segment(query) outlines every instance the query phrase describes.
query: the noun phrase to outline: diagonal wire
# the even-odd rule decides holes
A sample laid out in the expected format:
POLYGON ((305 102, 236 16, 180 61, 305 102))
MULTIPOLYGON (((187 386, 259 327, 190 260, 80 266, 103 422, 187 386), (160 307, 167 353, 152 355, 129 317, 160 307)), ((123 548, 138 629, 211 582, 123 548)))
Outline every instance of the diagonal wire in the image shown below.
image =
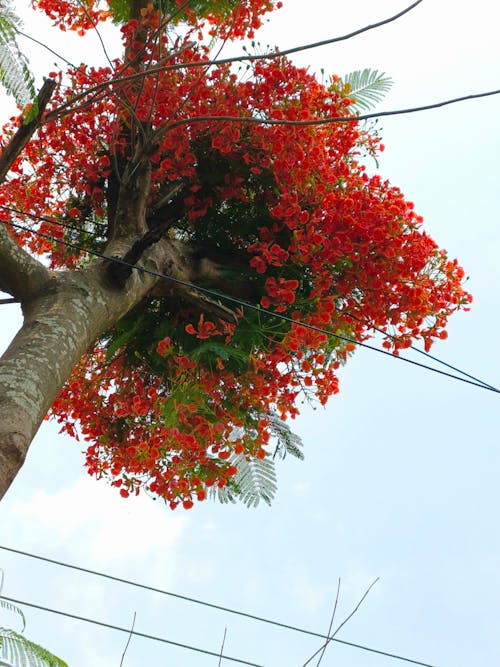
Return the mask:
MULTIPOLYGON (((78 231, 94 236, 99 236, 99 234, 90 230, 86 230, 85 228, 61 222, 45 216, 38 215, 2 204, 0 204, 0 208, 6 210, 38 220, 52 224, 65 227, 73 230, 78 231)), ((410 345, 409 348, 418 353, 480 384, 494 391, 495 387, 471 374, 445 361, 414 345, 410 345)), ((369 319, 359 317, 346 310, 341 313, 367 326, 372 330, 375 331, 392 340, 397 341, 398 337, 370 323, 369 319)), ((105 227, 105 223, 98 223, 94 222, 91 224, 105 227)), ((36 229, 31 231, 36 234, 36 229)))
MULTIPOLYGON (((150 640, 168 644, 207 655, 212 656, 219 657, 220 653, 211 651, 190 645, 178 642, 164 638, 140 632, 119 626, 58 610, 28 602, 14 599, 4 596, 0 596, 1 599, 8 601, 12 603, 25 606, 81 621, 118 631, 150 640)), ((223 659, 252 667, 264 667, 263 665, 232 657, 225 655, 223 659)))
POLYGON ((485 390, 500 394, 500 390, 482 381, 477 382, 436 368, 399 355, 395 355, 387 351, 357 340, 348 336, 337 334, 320 327, 294 319, 281 313, 275 313, 258 305, 219 292, 215 290, 196 285, 187 281, 140 266, 132 264, 116 257, 111 257, 99 252, 84 248, 76 244, 49 235, 14 222, 0 219, 0 221, 13 227, 38 235, 55 243, 61 244, 105 260, 109 262, 122 265, 173 283, 219 299, 223 299, 229 302, 290 323, 298 327, 302 327, 354 345, 374 351, 378 353, 401 361, 485 390))
MULTIPOLYGON (((490 389, 496 391, 495 387, 491 385, 449 363, 445 361, 414 345, 410 345, 409 349, 411 349, 416 352, 456 372, 461 374, 490 389)), ((347 311, 343 311, 343 314, 362 323, 386 337, 396 341, 399 339, 395 336, 384 330, 370 323, 369 320, 358 317, 347 311)))
MULTIPOLYGON (((3 204, 0 204, 0 209, 6 210, 35 220, 66 228, 72 230, 82 232, 94 236, 99 236, 98 233, 70 223, 66 223, 60 220, 56 220, 47 216, 44 216, 36 214, 3 204)), ((108 228, 104 223, 92 222, 91 224, 98 227, 102 226, 104 228, 108 228)), ((30 231, 34 232, 36 231, 31 229, 30 231)))
MULTIPOLYGON (((0 549, 70 569, 90 574, 121 583, 189 602, 249 619, 325 640, 331 639, 327 635, 284 623, 201 600, 175 593, 111 575, 34 554, 2 545, 0 545, 0 549)), ((376 649, 360 644, 332 637, 331 641, 369 652, 408 662, 424 667, 436 667, 427 663, 403 657, 399 655, 376 649)))
MULTIPOLYGON (((277 50, 262 54, 246 54, 239 56, 208 60, 203 60, 164 66, 150 69, 147 73, 138 73, 118 78, 112 81, 105 83, 100 83, 88 89, 84 94, 89 94, 95 90, 113 84, 125 82, 142 75, 147 74, 153 74, 162 71, 168 71, 188 67, 200 67, 204 68, 208 65, 218 65, 229 64, 237 62, 245 62, 279 58, 300 52, 347 40, 371 30, 375 29, 392 22, 409 12, 424 0, 418 0, 409 6, 392 16, 372 24, 363 27, 341 36, 326 39, 316 42, 298 46, 283 50, 277 50)), ((67 103, 61 106, 65 107, 67 103)))

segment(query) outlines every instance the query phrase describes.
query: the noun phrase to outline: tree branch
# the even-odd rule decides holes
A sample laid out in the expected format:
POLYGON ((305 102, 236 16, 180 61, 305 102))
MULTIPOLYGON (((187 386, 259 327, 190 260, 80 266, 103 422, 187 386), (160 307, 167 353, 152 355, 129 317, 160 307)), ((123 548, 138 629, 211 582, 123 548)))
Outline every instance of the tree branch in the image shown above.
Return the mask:
POLYGON ((17 300, 21 301, 40 288, 50 277, 50 271, 16 243, 6 230, 4 225, 0 223, 0 290, 9 293, 17 300))
POLYGON ((0 155, 0 184, 4 180, 12 165, 28 143, 39 125, 41 121, 42 116, 56 86, 56 82, 51 79, 46 79, 37 97, 38 108, 38 112, 35 118, 26 124, 21 124, 20 126, 0 155))
MULTIPOLYGON (((44 266, 16 244, 12 237, 8 234, 4 226, 0 224, 0 289, 20 300, 24 298, 49 277, 49 272, 44 266)), ((50 79, 46 79, 37 97, 38 112, 35 118, 27 124, 22 123, 0 154, 0 183, 4 181, 13 164, 30 140, 40 123, 44 111, 56 86, 56 82, 50 79)))
POLYGON ((151 139, 152 142, 158 142, 166 132, 183 125, 189 125, 200 122, 228 122, 246 124, 275 125, 296 127, 319 126, 337 123, 347 123, 398 115, 405 115, 434 109, 471 100, 500 95, 500 89, 496 89, 479 93, 475 93, 415 107, 399 109, 355 115, 310 118, 302 120, 293 120, 270 118, 259 118, 252 116, 215 116, 207 115, 181 119, 157 128, 151 139))
MULTIPOLYGON (((406 14, 420 4, 424 0, 417 0, 409 6, 391 17, 355 30, 347 34, 283 50, 277 50, 263 54, 246 54, 239 56, 212 60, 198 61, 153 67, 150 69, 97 84, 80 93, 51 112, 47 120, 52 120, 73 111, 70 106, 87 95, 91 93, 119 83, 126 83, 135 79, 167 71, 190 67, 195 68, 234 63, 278 58, 299 52, 320 47, 350 39, 356 36, 394 21, 406 14)), ((169 55, 170 58, 177 56, 187 48, 191 47, 193 43, 183 46, 180 50, 169 55)))
POLYGON ((108 276, 112 283, 118 287, 122 288, 131 274, 134 267, 147 249, 159 241, 170 227, 179 219, 184 209, 184 196, 182 189, 184 184, 182 181, 168 191, 168 199, 174 198, 167 204, 162 206, 159 211, 152 216, 148 216, 146 220, 149 227, 149 230, 134 242, 122 259, 123 263, 119 263, 111 261, 108 266, 107 271, 108 276))

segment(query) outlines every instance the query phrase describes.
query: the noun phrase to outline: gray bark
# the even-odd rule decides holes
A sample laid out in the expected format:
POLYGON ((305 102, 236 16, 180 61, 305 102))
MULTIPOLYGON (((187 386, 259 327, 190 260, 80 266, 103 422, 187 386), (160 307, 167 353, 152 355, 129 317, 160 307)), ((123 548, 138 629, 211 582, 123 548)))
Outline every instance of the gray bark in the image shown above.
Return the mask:
MULTIPOLYGON (((151 290, 158 278, 136 270, 128 281, 125 289, 118 290, 107 281, 104 261, 99 261, 86 270, 56 273, 47 271, 47 277, 29 297, 22 300, 24 324, 0 360, 0 498, 4 495, 23 463, 29 446, 49 408, 74 367, 87 348, 151 290)), ((167 265, 174 274, 183 279, 186 274, 178 259, 178 248, 164 240, 153 248, 143 262, 149 269, 159 272, 167 265)))
MULTIPOLYGON (((139 270, 132 270, 118 283, 110 278, 109 260, 97 259, 82 271, 50 271, 16 244, 0 221, 0 291, 6 291, 21 303, 25 322, 0 360, 0 500, 5 494, 24 461, 30 444, 51 405, 84 352, 104 333, 150 292, 168 296, 169 302, 186 301, 202 311, 230 321, 235 321, 235 313, 215 299, 187 285, 205 279, 217 290, 217 267, 215 261, 193 262, 193 249, 179 241, 160 239, 151 245, 143 241, 148 228, 146 204, 150 186, 150 163, 138 144, 134 158, 112 192, 108 205, 108 243, 105 253, 108 258, 123 258, 140 240, 144 251, 134 263, 136 269, 144 268, 157 273, 164 273, 183 282, 175 284, 139 270)), ((35 130, 54 84, 46 84, 40 94, 40 115, 28 126, 21 126, 0 155, 0 182, 35 130)))

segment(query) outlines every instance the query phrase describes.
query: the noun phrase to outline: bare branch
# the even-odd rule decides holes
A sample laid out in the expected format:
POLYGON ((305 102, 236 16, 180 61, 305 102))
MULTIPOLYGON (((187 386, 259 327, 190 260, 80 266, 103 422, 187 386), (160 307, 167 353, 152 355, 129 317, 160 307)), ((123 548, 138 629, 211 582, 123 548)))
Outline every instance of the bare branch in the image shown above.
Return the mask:
POLYGON ((219 667, 221 666, 221 662, 223 657, 223 650, 224 648, 227 631, 227 627, 225 627, 224 632, 223 638, 221 646, 219 659, 218 666, 219 667))
POLYGON ((404 115, 433 109, 470 100, 499 95, 500 89, 467 95, 421 106, 350 116, 338 116, 327 118, 313 118, 295 121, 291 120, 268 118, 258 118, 251 116, 202 116, 177 120, 164 127, 159 127, 151 140, 156 141, 166 132, 176 127, 201 122, 231 122, 245 124, 275 125, 300 127, 305 126, 320 126, 335 123, 346 123, 397 115, 404 115))
MULTIPOLYGON (((332 629, 337 609, 340 591, 341 581, 339 577, 338 581, 335 601, 333 610, 328 630, 327 635, 329 638, 331 635, 332 629)), ((326 651, 327 643, 325 643, 322 651, 318 658, 318 662, 316 663, 316 667, 320 667, 319 666, 326 651)))
POLYGON ((132 635, 134 630, 136 618, 136 612, 134 611, 132 624, 123 653, 121 658, 120 665, 119 667, 123 667, 123 662, 131 640, 132 635))
MULTIPOLYGON (((0 289, 9 293, 18 299, 24 298, 48 278, 49 272, 43 265, 16 244, 12 237, 8 234, 4 226, 0 224, 0 289)), ((27 124, 22 123, 0 154, 0 183, 4 181, 10 169, 29 141, 40 124, 42 116, 54 90, 56 82, 50 79, 46 79, 37 97, 38 112, 35 118, 27 124)))
POLYGON ((39 288, 50 278, 50 271, 18 245, 9 234, 0 220, 0 290, 11 294, 15 300, 22 300, 39 288))
POLYGON ((5 299, 0 299, 0 305, 8 304, 19 303, 19 300, 15 298, 3 298, 5 299))
POLYGON ((334 633, 328 637, 325 643, 304 663, 303 663, 302 667, 306 667, 318 654, 324 651, 329 642, 334 641, 336 636, 341 629, 357 612, 371 590, 375 584, 380 580, 378 576, 370 585, 354 608, 336 629, 334 633))

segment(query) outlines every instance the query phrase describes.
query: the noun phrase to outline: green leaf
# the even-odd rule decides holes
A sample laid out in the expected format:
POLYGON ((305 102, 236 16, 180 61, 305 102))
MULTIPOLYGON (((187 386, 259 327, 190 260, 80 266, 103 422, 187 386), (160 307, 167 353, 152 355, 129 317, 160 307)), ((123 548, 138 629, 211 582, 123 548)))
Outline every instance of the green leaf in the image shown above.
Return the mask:
POLYGON ((270 458, 263 459, 253 458, 248 460, 244 454, 233 454, 228 461, 237 468, 238 472, 228 485, 221 489, 217 487, 210 487, 209 496, 223 503, 242 501, 247 507, 256 507, 261 500, 270 506, 277 489, 277 482, 274 463, 270 458))
POLYGON ((344 90, 345 96, 354 101, 350 108, 356 112, 369 110, 382 100, 391 87, 393 83, 392 79, 385 74, 377 70, 366 69, 354 71, 348 74, 341 79, 341 84, 337 83, 336 86, 344 90))
POLYGON ((193 361, 205 363, 206 364, 212 362, 218 357, 226 362, 232 362, 231 365, 233 371, 235 366, 240 369, 245 369, 248 364, 249 358, 249 354, 233 346, 224 344, 211 340, 198 346, 190 355, 193 361))
POLYGON ((197 413, 204 416, 208 421, 214 421, 218 418, 215 413, 211 408, 207 401, 208 395, 197 387, 189 383, 177 385, 173 390, 168 398, 162 406, 162 417, 166 426, 175 426, 178 422, 177 408, 175 404, 195 404, 197 407, 197 413))
POLYGON ((277 414, 274 413, 269 416, 269 428, 271 433, 277 440, 277 445, 273 457, 279 456, 282 460, 289 454, 301 460, 304 460, 304 455, 300 448, 304 445, 301 439, 297 434, 293 433, 287 423, 280 418, 277 414))
MULTIPOLYGON (((18 607, 5 600, 0 597, 0 608, 5 610, 19 615, 22 621, 22 625, 21 632, 25 630, 26 623, 23 611, 18 607)), ((4 573, 2 568, 0 568, 0 596, 3 588, 4 578, 4 573)))
POLYGON ((106 360, 109 361, 121 347, 123 347, 128 341, 132 339, 137 332, 141 330, 143 323, 142 317, 138 317, 134 323, 127 329, 115 337, 113 336, 106 350, 106 360))
POLYGON ((113 21, 116 23, 124 23, 128 21, 130 17, 130 10, 131 4, 130 0, 108 0, 109 7, 113 15, 113 21))
MULTIPOLYGON (((36 93, 33 76, 30 71, 26 57, 20 50, 16 40, 17 32, 22 23, 13 10, 11 0, 4 0, 0 5, 0 81, 7 93, 13 96, 19 107, 24 108, 28 105, 36 103, 36 93)), ((30 121, 36 114, 38 109, 30 108, 24 119, 25 123, 30 121)))
POLYGON ((0 627, 0 659, 10 662, 17 667, 68 667, 67 663, 57 657, 42 647, 28 640, 24 636, 6 628, 0 627))

